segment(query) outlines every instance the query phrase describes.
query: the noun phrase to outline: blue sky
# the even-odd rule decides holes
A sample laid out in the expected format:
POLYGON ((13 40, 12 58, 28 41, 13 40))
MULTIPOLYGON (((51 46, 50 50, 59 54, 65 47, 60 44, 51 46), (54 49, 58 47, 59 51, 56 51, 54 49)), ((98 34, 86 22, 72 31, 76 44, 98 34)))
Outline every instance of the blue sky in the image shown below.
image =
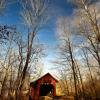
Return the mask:
MULTIPOLYGON (((50 61, 54 59, 56 55, 56 48, 55 50, 57 43, 58 45, 58 42, 56 38, 56 22, 59 17, 64 16, 68 16, 72 17, 73 11, 73 7, 69 2, 68 4, 67 0, 51 0, 54 2, 50 2, 49 12, 51 15, 51 19, 49 23, 48 22, 48 27, 43 30, 39 32, 38 37, 38 38, 40 42, 41 43, 46 44, 48 48, 47 47, 46 54, 47 56, 43 59, 44 67, 44 73, 48 72, 52 72, 51 67, 55 67, 54 66, 50 61)), ((20 14, 20 10, 21 10, 19 3, 15 2, 11 4, 8 4, 8 6, 6 6, 6 9, 4 13, 6 13, 2 16, 0 16, 0 24, 16 25, 18 28, 18 30, 23 32, 24 34, 26 31, 24 26, 23 26, 20 14)), ((18 0, 14 0, 16 1, 18 0)))

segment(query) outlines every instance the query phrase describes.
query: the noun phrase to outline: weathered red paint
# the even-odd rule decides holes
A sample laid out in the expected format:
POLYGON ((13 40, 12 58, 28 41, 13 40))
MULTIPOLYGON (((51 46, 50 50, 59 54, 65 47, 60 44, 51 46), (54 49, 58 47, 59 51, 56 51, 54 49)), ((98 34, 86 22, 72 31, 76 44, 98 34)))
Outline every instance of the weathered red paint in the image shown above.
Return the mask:
POLYGON ((42 77, 35 81, 31 83, 30 94, 30 95, 32 99, 33 100, 38 100, 40 95, 40 88, 41 84, 47 83, 52 84, 54 88, 53 91, 53 96, 56 96, 56 82, 59 82, 49 73, 46 74, 42 77))

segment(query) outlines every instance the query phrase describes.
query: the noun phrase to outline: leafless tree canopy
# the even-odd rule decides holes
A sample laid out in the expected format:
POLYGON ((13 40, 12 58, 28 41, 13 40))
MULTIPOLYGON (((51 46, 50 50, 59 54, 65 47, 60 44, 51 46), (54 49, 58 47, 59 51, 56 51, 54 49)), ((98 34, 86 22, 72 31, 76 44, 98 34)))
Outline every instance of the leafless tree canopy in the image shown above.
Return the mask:
POLYGON ((100 8, 98 5, 98 0, 97 1, 87 0, 72 0, 68 2, 70 2, 73 3, 76 7, 74 11, 74 13, 73 17, 69 18, 70 17, 63 17, 58 18, 57 25, 57 38, 60 42, 59 47, 58 45, 59 51, 57 56, 57 60, 56 60, 52 62, 56 65, 61 76, 61 83, 60 83, 62 90, 65 94, 66 95, 74 95, 76 98, 76 100, 80 100, 80 96, 82 99, 82 97, 86 100, 90 97, 93 98, 93 97, 98 98, 100 97, 99 93, 100 85, 99 87, 98 83, 100 80, 100 73, 99 75, 100 69, 100 40, 99 42, 100 34, 100 19, 98 11, 100 8), (97 88, 98 86, 98 90, 97 88))
MULTIPOLYGON (((40 44, 38 40, 37 42, 36 36, 40 30, 40 29, 44 28, 48 20, 48 16, 46 11, 47 9, 47 1, 45 0, 22 0, 18 2, 20 4, 22 8, 21 13, 23 21, 25 26, 28 30, 28 32, 25 37, 26 39, 23 38, 23 34, 22 32, 18 32, 16 26, 2 25, 0 27, 0 40, 2 44, 2 47, 0 48, 2 51, 2 53, 0 53, 0 89, 1 99, 6 99, 6 98, 19 100, 19 98, 23 97, 19 94, 23 93, 23 90, 27 87, 26 91, 29 91, 27 92, 29 95, 30 76, 31 74, 35 77, 39 77, 42 71, 42 66, 41 69, 39 63, 43 63, 41 62, 40 62, 44 53, 43 53, 44 51, 43 44, 40 44)), ((5 7, 5 0, 1 0, 0 3, 0 11, 1 9, 1 8, 5 7)))

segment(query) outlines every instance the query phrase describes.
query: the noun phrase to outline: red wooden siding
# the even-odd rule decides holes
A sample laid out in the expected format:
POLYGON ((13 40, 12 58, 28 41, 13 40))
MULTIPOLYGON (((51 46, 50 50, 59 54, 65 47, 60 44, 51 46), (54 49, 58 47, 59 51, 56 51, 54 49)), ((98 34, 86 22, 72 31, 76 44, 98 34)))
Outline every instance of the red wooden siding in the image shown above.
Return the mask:
POLYGON ((38 100, 40 95, 40 86, 43 84, 47 84, 45 83, 49 84, 48 83, 52 85, 54 87, 53 92, 53 96, 56 96, 56 84, 57 80, 50 74, 48 73, 46 74, 42 77, 35 81, 31 83, 30 93, 32 100, 38 100))

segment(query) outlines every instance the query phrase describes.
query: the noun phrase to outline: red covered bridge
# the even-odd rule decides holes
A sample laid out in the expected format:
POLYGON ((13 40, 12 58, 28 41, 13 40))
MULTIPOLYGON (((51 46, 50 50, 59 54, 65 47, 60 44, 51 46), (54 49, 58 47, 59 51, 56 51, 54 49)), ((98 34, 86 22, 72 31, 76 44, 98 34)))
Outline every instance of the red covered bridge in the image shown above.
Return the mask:
POLYGON ((32 100, 39 100, 40 95, 41 96, 45 96, 50 95, 54 97, 55 95, 56 97, 56 82, 59 82, 49 73, 46 74, 37 80, 33 82, 31 82, 30 87, 31 85, 30 92, 30 96, 32 100))

